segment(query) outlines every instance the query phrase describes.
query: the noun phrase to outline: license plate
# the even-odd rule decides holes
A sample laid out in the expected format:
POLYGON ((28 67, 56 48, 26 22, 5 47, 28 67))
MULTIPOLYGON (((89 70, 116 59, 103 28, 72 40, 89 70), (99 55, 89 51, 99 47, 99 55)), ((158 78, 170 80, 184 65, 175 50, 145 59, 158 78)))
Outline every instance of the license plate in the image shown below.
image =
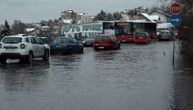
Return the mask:
POLYGON ((5 49, 8 51, 15 51, 15 49, 5 49))
POLYGON ((124 42, 126 42, 126 40, 121 41, 124 42))
POLYGON ((97 47, 100 49, 104 49, 104 47, 97 47))

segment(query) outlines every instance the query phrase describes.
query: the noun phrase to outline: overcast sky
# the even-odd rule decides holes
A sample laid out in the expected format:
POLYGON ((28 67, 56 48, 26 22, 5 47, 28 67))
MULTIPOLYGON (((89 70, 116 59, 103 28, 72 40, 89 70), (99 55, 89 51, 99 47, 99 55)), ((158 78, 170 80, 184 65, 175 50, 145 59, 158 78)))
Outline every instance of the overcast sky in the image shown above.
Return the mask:
POLYGON ((77 12, 84 12, 93 15, 97 14, 101 10, 107 11, 108 12, 121 11, 125 9, 130 9, 135 8, 141 6, 151 7, 156 5, 156 0, 0 0, 0 24, 4 24, 5 19, 6 21, 7 19, 9 23, 13 23, 14 20, 20 20, 23 22, 38 22, 42 20, 45 20, 59 18, 60 14, 62 11, 71 9, 77 12))

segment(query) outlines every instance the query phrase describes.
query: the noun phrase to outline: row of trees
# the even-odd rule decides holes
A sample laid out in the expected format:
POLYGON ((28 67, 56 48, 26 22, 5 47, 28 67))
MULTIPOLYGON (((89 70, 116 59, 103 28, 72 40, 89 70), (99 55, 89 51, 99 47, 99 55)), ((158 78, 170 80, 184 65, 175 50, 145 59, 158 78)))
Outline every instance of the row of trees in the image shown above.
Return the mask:
POLYGON ((106 11, 101 10, 101 12, 100 12, 94 17, 94 21, 99 21, 97 20, 102 21, 107 21, 120 20, 122 17, 120 13, 118 12, 110 13, 104 12, 106 11))
POLYGON ((5 20, 5 23, 3 28, 0 33, 0 37, 3 36, 9 35, 11 33, 11 29, 7 20, 5 20))
POLYGON ((26 27, 26 25, 24 23, 20 22, 16 24, 12 24, 14 25, 10 26, 7 20, 5 20, 5 25, 4 23, 3 28, 0 33, 1 38, 3 36, 5 36, 13 34, 17 34, 24 33, 24 31, 26 27))

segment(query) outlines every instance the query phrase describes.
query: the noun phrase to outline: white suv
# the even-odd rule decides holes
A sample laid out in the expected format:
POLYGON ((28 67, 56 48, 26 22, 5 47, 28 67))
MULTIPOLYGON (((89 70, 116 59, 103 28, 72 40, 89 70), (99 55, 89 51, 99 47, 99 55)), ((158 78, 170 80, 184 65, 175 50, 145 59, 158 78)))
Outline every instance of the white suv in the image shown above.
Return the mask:
POLYGON ((32 63, 34 57, 35 58, 43 58, 43 60, 48 61, 49 59, 49 51, 50 53, 49 46, 46 44, 42 43, 42 42, 38 37, 32 36, 17 35, 13 35, 11 36, 5 36, 0 42, 0 61, 2 64, 6 63, 6 60, 9 59, 20 59, 20 62, 23 63, 32 63))

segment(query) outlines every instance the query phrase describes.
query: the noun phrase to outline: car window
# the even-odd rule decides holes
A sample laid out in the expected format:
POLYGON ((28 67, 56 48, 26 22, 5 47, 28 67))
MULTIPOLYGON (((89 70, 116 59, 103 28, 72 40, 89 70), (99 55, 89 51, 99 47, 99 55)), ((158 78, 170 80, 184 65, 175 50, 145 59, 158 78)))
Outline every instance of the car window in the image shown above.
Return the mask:
POLYGON ((87 39, 94 39, 96 37, 94 36, 88 36, 87 39))
POLYGON ((96 39, 99 40, 108 40, 112 38, 108 36, 107 36, 97 36, 96 39))
POLYGON ((62 38, 58 37, 56 38, 55 38, 53 42, 57 44, 60 44, 60 39, 62 38))
POLYGON ((146 36, 148 34, 142 33, 136 33, 136 36, 146 36))
POLYGON ((35 41, 34 37, 30 37, 30 40, 32 44, 36 44, 36 39, 35 41))
POLYGON ((9 43, 14 44, 21 43, 22 42, 22 38, 18 37, 6 37, 1 41, 4 43, 9 43))
POLYGON ((61 38, 60 42, 63 43, 67 43, 67 38, 61 38))
POLYGON ((29 38, 25 38, 25 40, 27 43, 31 43, 29 41, 29 38))
POLYGON ((70 37, 69 42, 70 43, 76 43, 76 40, 75 39, 71 39, 70 37))
POLYGON ((169 35, 171 33, 167 32, 160 32, 160 34, 165 35, 169 35))
POLYGON ((35 37, 34 39, 36 40, 36 44, 42 44, 42 42, 39 38, 35 37))

